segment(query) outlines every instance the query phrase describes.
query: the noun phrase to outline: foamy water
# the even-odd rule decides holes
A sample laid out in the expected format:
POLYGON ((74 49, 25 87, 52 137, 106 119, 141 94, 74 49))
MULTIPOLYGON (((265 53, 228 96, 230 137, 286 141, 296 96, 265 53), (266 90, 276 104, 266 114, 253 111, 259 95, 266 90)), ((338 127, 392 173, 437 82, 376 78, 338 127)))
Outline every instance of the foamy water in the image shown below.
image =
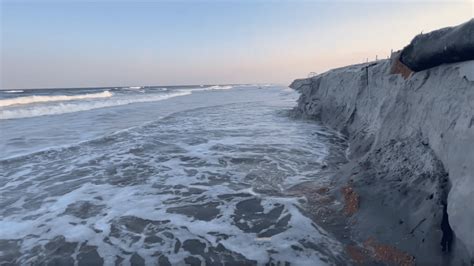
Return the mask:
MULTIPOLYGON (((65 102, 58 103, 53 105, 52 104, 46 105, 37 105, 19 108, 0 110, 0 119, 11 119, 31 117, 47 115, 53 115, 84 111, 101 108, 110 107, 134 103, 160 101, 174 97, 188 95, 192 93, 189 91, 182 91, 180 92, 147 96, 137 96, 125 98, 118 97, 112 98, 112 94, 108 92, 101 94, 104 95, 111 95, 104 97, 89 97, 89 95, 69 96, 65 102), (73 103, 66 102, 78 99, 94 99, 94 101, 80 101, 73 103), (110 98, 110 99, 98 101, 99 98, 110 98)), ((54 102, 58 101, 59 97, 52 97, 54 102)), ((33 102, 37 103, 38 101, 33 102)))
MULTIPOLYGON (((220 86, 216 85, 207 87, 184 88, 176 89, 171 92, 166 88, 158 88, 150 90, 148 94, 142 87, 131 87, 123 88, 122 91, 127 91, 140 92, 135 95, 123 94, 119 92, 113 93, 108 90, 95 93, 83 93, 75 95, 37 95, 13 97, 13 98, 0 99, 0 120, 5 119, 12 119, 23 118, 47 115, 53 115, 90 110, 95 109, 129 104, 134 103, 149 102, 165 100, 174 97, 188 95, 195 91, 225 90, 232 89, 234 86, 220 86)), ((5 93, 20 92, 25 91, 4 91, 5 93)))
MULTIPOLYGON (((338 134, 321 127, 311 121, 293 120, 288 115, 288 110, 292 107, 295 96, 282 88, 270 88, 259 91, 256 87, 199 90, 179 97, 143 103, 136 102, 113 107, 114 113, 122 116, 111 116, 111 109, 105 107, 73 113, 9 120, 7 130, 17 128, 21 121, 52 128, 61 123, 61 116, 69 121, 73 116, 81 126, 69 129, 75 132, 101 130, 96 121, 129 118, 123 129, 84 141, 63 146, 53 146, 40 152, 35 152, 0 161, 0 263, 9 262, 16 264, 64 264, 83 263, 167 265, 172 264, 257 264, 290 262, 296 265, 332 265, 345 263, 341 244, 306 216, 304 210, 305 198, 287 190, 302 182, 319 180, 322 184, 327 181, 321 169, 322 165, 332 167, 344 161, 345 140, 338 134), (143 121, 143 115, 152 119, 130 128, 125 128, 134 121, 143 121), (164 115, 171 107, 182 106, 180 110, 164 115), (87 128, 87 123, 81 123, 86 118, 91 125, 87 128), (136 116, 131 110, 140 111, 136 116)), ((49 137, 46 130, 31 136, 24 134, 23 139, 49 137)), ((135 99, 140 91, 135 94, 121 96, 135 99)), ((178 92, 189 92, 186 88, 178 92)))
MULTIPOLYGON (((107 98, 112 97, 112 93, 108 91, 102 91, 104 92, 96 93, 85 94, 70 96, 65 95, 43 96, 38 96, 34 95, 34 96, 19 97, 8 99, 0 99, 0 107, 4 107, 14 105, 23 105, 37 103, 53 102, 62 101, 66 101, 81 100, 88 99, 107 98)), ((13 91, 6 91, 11 93, 13 91)))

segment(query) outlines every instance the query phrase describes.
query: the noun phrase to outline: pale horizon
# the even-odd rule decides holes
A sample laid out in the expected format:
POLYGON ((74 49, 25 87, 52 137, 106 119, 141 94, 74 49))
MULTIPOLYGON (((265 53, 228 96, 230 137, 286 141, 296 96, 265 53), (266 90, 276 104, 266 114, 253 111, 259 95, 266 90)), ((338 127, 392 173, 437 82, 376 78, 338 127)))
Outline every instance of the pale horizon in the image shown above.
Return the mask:
POLYGON ((210 84, 288 84, 296 78, 306 77, 310 71, 319 73, 338 67, 370 60, 387 58, 392 50, 402 49, 417 34, 463 23, 473 17, 474 1, 441 2, 427 1, 413 3, 405 1, 396 2, 376 1, 347 2, 305 1, 190 1, 168 2, 117 2, 113 1, 85 2, 75 1, 67 3, 36 1, 1 1, 1 89, 103 87, 156 85, 160 86, 210 84))

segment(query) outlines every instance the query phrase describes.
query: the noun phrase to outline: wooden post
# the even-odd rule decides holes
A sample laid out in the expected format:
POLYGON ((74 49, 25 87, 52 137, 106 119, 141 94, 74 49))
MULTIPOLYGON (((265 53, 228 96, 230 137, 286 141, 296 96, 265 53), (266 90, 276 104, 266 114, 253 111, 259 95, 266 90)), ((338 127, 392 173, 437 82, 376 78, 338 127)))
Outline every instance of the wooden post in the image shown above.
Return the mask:
POLYGON ((366 66, 366 73, 367 87, 369 84, 369 78, 368 67, 370 66, 366 66))

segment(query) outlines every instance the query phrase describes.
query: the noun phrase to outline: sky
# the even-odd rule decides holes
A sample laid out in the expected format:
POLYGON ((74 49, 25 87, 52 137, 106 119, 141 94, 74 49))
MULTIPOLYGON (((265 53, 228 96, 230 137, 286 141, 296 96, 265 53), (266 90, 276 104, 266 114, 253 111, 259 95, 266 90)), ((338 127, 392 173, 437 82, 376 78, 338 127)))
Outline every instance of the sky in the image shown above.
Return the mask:
POLYGON ((0 89, 167 85, 204 84, 271 83, 288 85, 293 79, 307 76, 310 71, 320 73, 333 68, 389 56, 391 50, 402 49, 416 34, 462 23, 474 17, 474 0, 422 1, 399 0, 395 1, 362 0, 358 1, 220 0, 210 1, 120 1, 106 0, 84 1, 79 0, 49 1, 0 0, 1 21, 0 26, 1 50, 0 89))

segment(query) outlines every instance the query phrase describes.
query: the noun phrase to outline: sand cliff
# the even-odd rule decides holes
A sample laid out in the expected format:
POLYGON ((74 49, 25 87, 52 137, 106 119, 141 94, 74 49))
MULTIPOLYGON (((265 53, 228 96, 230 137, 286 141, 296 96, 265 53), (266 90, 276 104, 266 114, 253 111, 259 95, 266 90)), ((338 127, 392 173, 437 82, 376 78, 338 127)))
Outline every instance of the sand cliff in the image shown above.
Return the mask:
MULTIPOLYGON (((398 74, 391 74, 392 63, 392 59, 335 69, 311 78, 296 80, 289 86, 301 93, 295 112, 304 116, 314 118, 325 124, 346 134, 350 143, 349 154, 350 161, 333 178, 339 188, 349 185, 359 196, 359 209, 350 217, 351 237, 361 243, 372 237, 381 243, 385 243, 414 256, 418 265, 456 265, 469 264, 474 254, 474 60, 443 65, 413 73, 407 80, 398 74)), ((345 196, 340 193, 339 198, 343 201, 345 196)))

